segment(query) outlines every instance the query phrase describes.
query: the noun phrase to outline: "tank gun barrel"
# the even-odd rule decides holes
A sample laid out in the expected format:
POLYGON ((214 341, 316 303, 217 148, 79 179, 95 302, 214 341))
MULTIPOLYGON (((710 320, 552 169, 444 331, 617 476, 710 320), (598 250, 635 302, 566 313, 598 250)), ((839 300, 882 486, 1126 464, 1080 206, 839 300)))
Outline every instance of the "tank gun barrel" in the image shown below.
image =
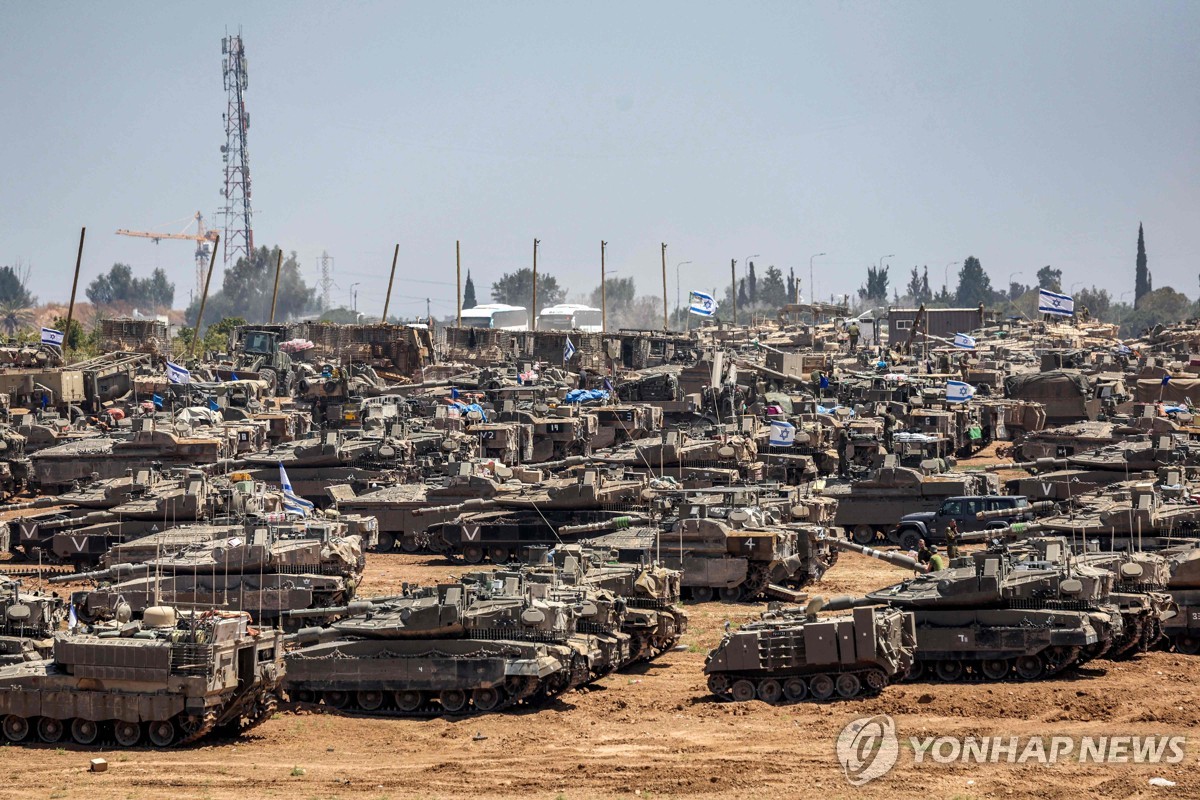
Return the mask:
POLYGON ((288 634, 283 637, 285 644, 292 645, 307 645, 318 644, 335 640, 341 638, 342 634, 332 628, 320 627, 305 627, 292 634, 288 634))
POLYGON ((348 615, 353 616, 381 608, 383 603, 392 598, 385 597, 368 600, 356 600, 344 605, 287 610, 280 613, 281 618, 306 618, 339 615, 348 615))
POLYGON ((1066 467, 1070 464, 1068 458, 1050 458, 1046 457, 1024 462, 1012 462, 988 465, 984 467, 984 471, 993 472, 1001 470, 1021 469, 1042 471, 1066 467))
POLYGON ((562 526, 557 529, 559 534, 574 534, 606 531, 611 530, 624 530, 630 528, 633 524, 645 522, 645 518, 640 516, 622 516, 599 522, 562 526))
POLYGON ((0 504, 0 512, 4 512, 51 507, 62 504, 60 498, 56 496, 45 496, 29 501, 17 503, 4 504, 0 504))
POLYGON ((899 567, 924 572, 926 567, 915 559, 898 553, 880 551, 863 545, 837 538, 830 538, 828 543, 837 548, 857 552, 899 567))
MULTIPOLYGON (((1013 516, 1013 508, 996 508, 998 509, 986 510, 977 512, 976 518, 978 520, 1001 519, 1013 516)), ((1051 512, 1056 511, 1056 503, 1052 501, 1038 501, 1031 504, 1027 507, 1021 510, 1032 513, 1051 512)))
POLYGON ((820 610, 825 611, 842 611, 864 606, 878 605, 878 602, 866 597, 841 596, 830 599, 821 606, 820 610))
POLYGON ((52 584, 59 584, 84 581, 103 582, 101 581, 117 582, 149 575, 152 569, 150 564, 123 564, 114 565, 106 569, 55 576, 50 577, 48 582, 52 584))
POLYGON ((982 531, 959 534, 958 540, 960 544, 985 542, 997 539, 1012 540, 1023 538, 1044 531, 1046 526, 1035 522, 1020 522, 1000 527, 992 528, 982 531))
POLYGON ((467 513, 492 509, 497 507, 497 501, 479 498, 473 498, 460 503, 416 509, 412 510, 413 516, 421 516, 425 514, 438 514, 458 512, 467 513))

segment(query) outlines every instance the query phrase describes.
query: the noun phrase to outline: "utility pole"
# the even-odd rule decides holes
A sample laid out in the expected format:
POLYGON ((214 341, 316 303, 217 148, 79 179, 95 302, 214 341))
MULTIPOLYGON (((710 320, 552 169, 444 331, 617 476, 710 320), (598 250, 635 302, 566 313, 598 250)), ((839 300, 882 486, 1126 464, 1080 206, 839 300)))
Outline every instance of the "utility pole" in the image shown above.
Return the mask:
POLYGON ((605 262, 605 253, 607 242, 603 240, 601 242, 601 289, 602 311, 602 333, 607 332, 606 315, 606 285, 605 262))
POLYGON ((667 284, 666 254, 667 250, 667 244, 662 242, 661 247, 662 281, 663 289, 663 317, 664 331, 669 330, 668 313, 667 284))
POLYGON ((63 343, 60 347, 60 352, 65 354, 66 347, 69 341, 73 317, 73 313, 81 264, 82 255, 86 231, 86 227, 82 227, 81 232, 77 255, 77 259, 71 293, 68 312, 65 329, 63 332, 63 343))
POLYGON ((387 292, 385 299, 385 303, 381 323, 387 324, 388 313, 390 302, 390 297, 393 286, 394 279, 398 258, 399 245, 398 242, 395 246, 393 259, 387 292))
POLYGON ((532 291, 532 309, 530 321, 530 330, 537 330, 537 259, 540 240, 535 237, 533 245, 532 291))
POLYGON ((281 247, 278 252, 271 308, 269 321, 272 325, 275 320, 276 309, 277 305, 277 300, 283 252, 281 247))
POLYGON ((731 259, 731 293, 733 312, 733 325, 737 326, 737 287, 736 264, 736 259, 731 259))
POLYGON ((457 321, 456 325, 461 328, 462 294, 461 267, 461 262, 460 241, 456 239, 456 277, 457 289, 456 312, 457 321))
POLYGON ((194 356, 196 344, 201 337, 201 327, 210 285, 213 270, 220 240, 219 233, 213 243, 213 249, 201 297, 200 305, 189 351, 189 357, 194 356))

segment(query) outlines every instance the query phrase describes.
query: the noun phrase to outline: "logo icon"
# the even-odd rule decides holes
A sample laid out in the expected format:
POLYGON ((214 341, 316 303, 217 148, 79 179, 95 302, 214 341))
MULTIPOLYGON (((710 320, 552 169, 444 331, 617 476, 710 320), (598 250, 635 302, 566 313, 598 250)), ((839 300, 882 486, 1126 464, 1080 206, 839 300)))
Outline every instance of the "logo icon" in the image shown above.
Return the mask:
POLYGON ((843 728, 836 742, 836 753, 847 780, 853 786, 861 786, 886 774, 896 765, 899 747, 894 720, 888 715, 882 714, 853 720, 843 728))

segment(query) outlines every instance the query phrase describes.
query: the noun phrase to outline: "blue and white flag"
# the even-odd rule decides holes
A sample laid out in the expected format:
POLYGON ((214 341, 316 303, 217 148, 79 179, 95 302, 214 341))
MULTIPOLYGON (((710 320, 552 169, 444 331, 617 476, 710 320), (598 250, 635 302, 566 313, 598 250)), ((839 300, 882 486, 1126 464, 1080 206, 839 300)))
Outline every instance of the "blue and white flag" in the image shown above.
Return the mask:
POLYGON ((166 376, 169 383, 174 384, 190 384, 190 371, 183 367, 168 361, 166 367, 166 376))
POLYGON ((279 463, 280 474, 280 482, 284 493, 283 504, 285 513, 307 517, 314 508, 314 504, 299 497, 295 494, 283 464, 279 463))
POLYGON ((974 349, 976 346, 976 339, 964 333, 956 333, 954 339, 953 345, 956 347, 967 349, 974 349))
POLYGON ((1066 316, 1074 316, 1074 303, 1072 297, 1052 292, 1045 289, 1039 289, 1039 313, 1066 316))
POLYGON ((564 363, 569 362, 576 352, 576 348, 569 338, 567 336, 563 354, 564 363))
POLYGON ((1170 374, 1165 374, 1161 380, 1161 385, 1165 387, 1171 380, 1170 374))
POLYGON ((41 331, 41 343, 44 344, 62 347, 64 340, 64 332, 42 326, 41 331))
POLYGON ((707 293, 695 290, 689 292, 689 312, 697 315, 709 317, 713 316, 716 312, 717 308, 717 304, 713 296, 707 293))
POLYGON ((975 391, 972 385, 965 382, 951 380, 947 382, 946 393, 947 402, 964 402, 971 399, 974 395, 975 391))
POLYGON ((776 447, 792 447, 795 437, 795 427, 790 422, 776 420, 771 422, 769 444, 776 447))

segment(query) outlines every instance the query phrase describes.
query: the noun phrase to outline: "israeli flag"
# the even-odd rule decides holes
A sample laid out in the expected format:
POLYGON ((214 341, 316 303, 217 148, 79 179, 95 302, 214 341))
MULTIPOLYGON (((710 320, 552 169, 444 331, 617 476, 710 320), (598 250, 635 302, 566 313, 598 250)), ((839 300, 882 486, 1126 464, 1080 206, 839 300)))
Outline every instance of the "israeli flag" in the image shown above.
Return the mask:
POLYGON ((689 312, 697 315, 709 317, 713 316, 716 312, 717 308, 717 304, 712 295, 700 291, 692 290, 689 294, 689 312))
POLYGON ((795 426, 788 422, 775 420, 771 422, 769 442, 771 446, 780 447, 789 447, 793 445, 795 437, 795 426))
POLYGON ((947 402, 964 402, 971 399, 974 395, 975 391, 973 386, 965 382, 951 380, 947 382, 946 393, 947 402))
POLYGON ((174 384, 190 384, 190 371, 183 367, 168 361, 166 368, 166 376, 169 383, 174 384))
POLYGON ((279 463, 280 474, 280 482, 284 493, 283 504, 285 513, 306 517, 315 508, 312 503, 299 497, 295 494, 283 464, 279 463))
POLYGON ((568 363, 576 352, 576 348, 568 337, 565 344, 563 355, 564 363, 568 363))
POLYGON ((1052 292, 1040 288, 1039 293, 1039 313, 1067 316, 1074 316, 1074 303, 1072 297, 1052 292))
POLYGON ((64 332, 42 326, 41 331, 41 343, 44 344, 62 347, 64 340, 64 332))
POLYGON ((957 347, 967 349, 975 349, 976 345, 976 339, 964 333, 956 333, 953 344, 957 347))

